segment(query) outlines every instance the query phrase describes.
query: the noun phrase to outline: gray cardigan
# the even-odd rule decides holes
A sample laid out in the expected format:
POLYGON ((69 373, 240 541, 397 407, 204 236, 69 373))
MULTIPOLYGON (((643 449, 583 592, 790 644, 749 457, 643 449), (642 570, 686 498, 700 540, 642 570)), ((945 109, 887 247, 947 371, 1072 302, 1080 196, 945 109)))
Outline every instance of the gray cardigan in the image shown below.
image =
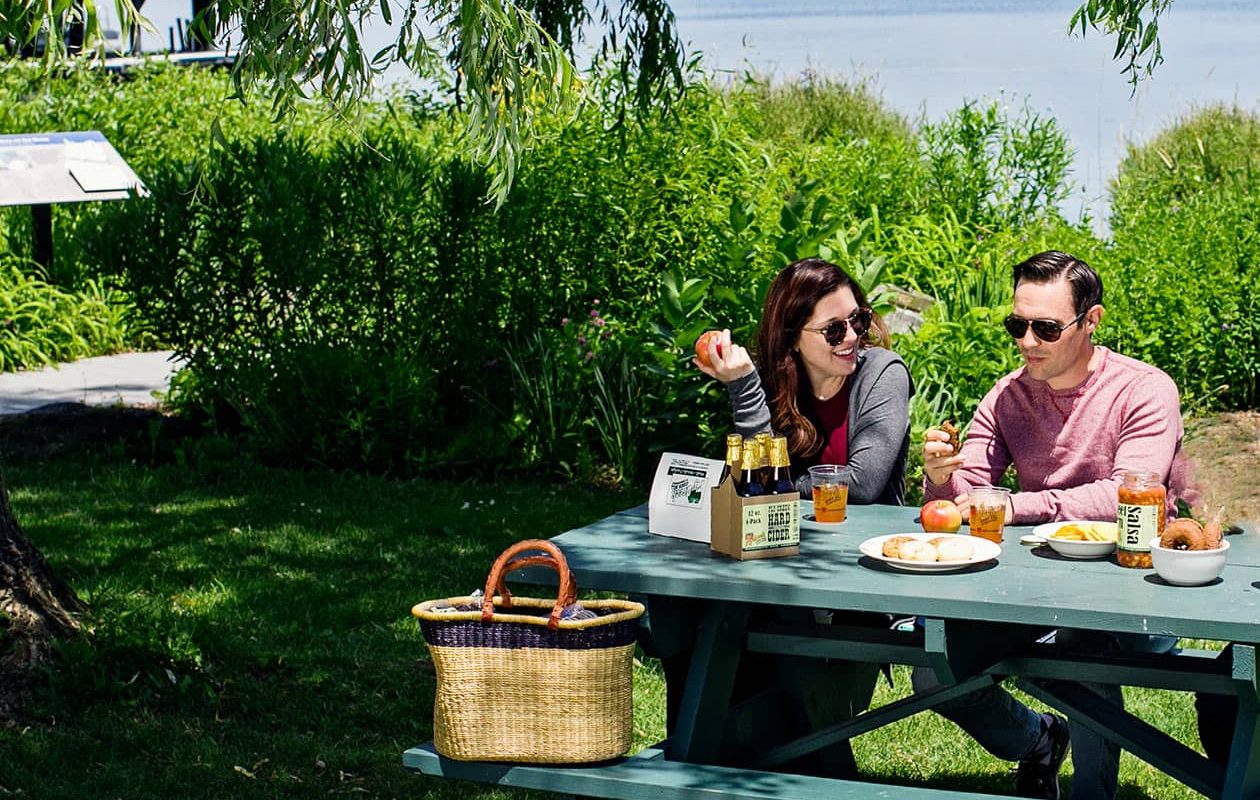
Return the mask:
MULTIPOLYGON (((850 377, 851 384, 848 417, 848 464, 851 471, 849 498, 855 504, 879 503, 901 505, 904 498, 904 478, 909 442, 909 400, 914 391, 908 369, 900 357, 890 350, 878 346, 860 350, 856 371, 850 377)), ((726 384, 731 400, 736 431, 746 437, 771 429, 771 416, 759 374, 754 372, 726 384)), ((798 488, 807 496, 810 491, 808 475, 802 467, 809 462, 793 460, 798 488)))

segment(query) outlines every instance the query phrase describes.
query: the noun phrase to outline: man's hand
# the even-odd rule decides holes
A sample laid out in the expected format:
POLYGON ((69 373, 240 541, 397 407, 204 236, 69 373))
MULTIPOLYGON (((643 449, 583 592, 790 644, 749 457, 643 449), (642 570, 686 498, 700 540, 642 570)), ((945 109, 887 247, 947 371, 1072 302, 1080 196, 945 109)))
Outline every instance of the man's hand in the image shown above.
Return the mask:
POLYGON ((954 453, 949 434, 939 428, 930 428, 925 431, 923 453, 924 473, 933 484, 940 485, 947 483, 954 472, 963 465, 962 455, 954 453))
POLYGON ((693 362, 701 372, 725 384, 752 373, 754 369, 751 357, 745 348, 732 343, 730 329, 722 329, 720 337, 712 337, 708 344, 708 355, 711 366, 705 366, 697 359, 693 358, 693 362))

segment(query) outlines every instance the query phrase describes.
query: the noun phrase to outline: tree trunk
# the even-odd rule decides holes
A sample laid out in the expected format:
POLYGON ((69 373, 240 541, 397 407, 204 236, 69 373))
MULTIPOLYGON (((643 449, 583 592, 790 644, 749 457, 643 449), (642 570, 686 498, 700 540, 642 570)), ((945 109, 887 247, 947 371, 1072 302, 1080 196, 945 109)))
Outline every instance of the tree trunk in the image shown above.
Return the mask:
POLYGON ((73 636, 79 629, 78 615, 86 608, 70 587, 56 577, 43 557, 22 530, 11 508, 6 487, 0 474, 0 721, 10 718, 22 696, 31 668, 47 659, 53 639, 73 636))

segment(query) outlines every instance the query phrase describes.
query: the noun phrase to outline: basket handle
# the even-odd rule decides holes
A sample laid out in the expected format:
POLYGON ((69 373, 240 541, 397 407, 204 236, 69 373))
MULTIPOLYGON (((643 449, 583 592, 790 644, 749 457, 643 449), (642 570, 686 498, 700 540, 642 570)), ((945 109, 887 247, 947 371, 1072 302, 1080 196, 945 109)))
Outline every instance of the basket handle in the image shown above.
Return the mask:
POLYGON ((528 566, 542 566, 550 568, 557 572, 559 579, 557 599, 549 618, 548 627, 553 630, 557 628, 563 608, 576 601, 576 586, 564 555, 557 546, 548 540, 532 539, 519 542, 506 549, 495 561, 487 578, 482 601, 482 621, 490 622, 494 612, 494 598, 496 591, 501 595, 503 607, 511 607, 511 596, 506 586, 504 576, 511 571, 528 566), (540 550, 544 553, 517 558, 520 554, 540 550))

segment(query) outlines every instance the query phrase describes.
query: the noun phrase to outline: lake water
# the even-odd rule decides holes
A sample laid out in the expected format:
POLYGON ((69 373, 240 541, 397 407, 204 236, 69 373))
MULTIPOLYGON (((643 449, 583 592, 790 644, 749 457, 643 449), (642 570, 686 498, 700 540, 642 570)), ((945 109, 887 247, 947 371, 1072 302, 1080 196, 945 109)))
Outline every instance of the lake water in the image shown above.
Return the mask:
MULTIPOLYGON (((748 70, 788 80, 807 70, 848 78, 867 78, 890 106, 912 118, 938 119, 967 100, 992 98, 1053 115, 1067 133, 1076 154, 1073 178, 1076 188, 1063 209, 1072 220, 1088 213, 1099 230, 1105 230, 1107 182, 1113 177, 1128 141, 1142 141, 1195 107, 1216 102, 1234 103, 1247 110, 1260 111, 1260 4, 1243 0, 1176 0, 1159 24, 1165 61, 1131 98, 1129 85, 1111 58, 1113 41, 1092 33, 1084 39, 1067 36, 1067 24, 1078 3, 1069 0, 756 0, 674 0, 681 37, 704 54, 707 69, 736 74, 748 70)), ((175 17, 188 15, 188 5, 178 0, 147 0, 143 10, 163 34, 145 39, 145 47, 164 47, 175 17)), ((390 31, 381 24, 363 35, 369 53, 387 42, 390 31)))
POLYGON ((1073 180, 1078 187, 1064 209, 1072 219, 1089 212, 1102 230, 1106 213, 1106 190, 1129 141, 1143 141, 1195 107, 1216 102, 1235 103, 1245 109, 1260 111, 1260 4, 1231 0, 1177 0, 1161 19, 1160 30, 1165 61, 1134 93, 1111 57, 1115 42, 1093 34, 1083 39, 1067 36, 1067 23, 1078 4, 1069 0, 883 0, 878 4, 848 0, 832 2, 730 0, 719 5, 683 0, 674 5, 682 35, 706 55, 710 68, 738 71, 749 67, 787 79, 809 69, 841 76, 869 76, 887 104, 910 116, 936 120, 968 99, 999 98, 1053 115, 1067 133, 1076 152, 1073 180))

